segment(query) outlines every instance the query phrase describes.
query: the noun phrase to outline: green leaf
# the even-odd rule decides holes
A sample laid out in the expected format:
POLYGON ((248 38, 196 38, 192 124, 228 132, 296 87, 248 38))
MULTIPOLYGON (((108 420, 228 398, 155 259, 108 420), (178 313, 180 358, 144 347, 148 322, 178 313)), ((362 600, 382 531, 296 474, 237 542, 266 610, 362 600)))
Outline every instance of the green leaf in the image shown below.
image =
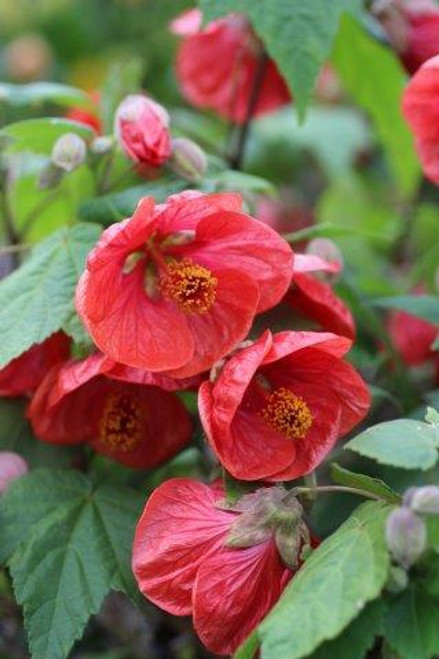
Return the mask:
POLYGON ((277 604, 258 629, 264 659, 298 659, 306 657, 325 641, 336 638, 363 609, 367 603, 378 597, 386 581, 389 565, 389 557, 384 538, 384 523, 390 509, 389 505, 378 503, 367 503, 358 508, 344 524, 315 550, 288 586, 277 604))
POLYGON ((306 109, 309 103, 320 68, 330 53, 341 15, 345 11, 357 11, 362 3, 358 0, 308 0, 304 2, 300 0, 268 0, 264 2, 256 2, 252 0, 198 0, 207 21, 231 12, 241 12, 249 17, 255 30, 264 43, 270 56, 274 59, 291 90, 300 118, 304 117, 306 109))
POLYGON ((0 325, 2 329, 2 339, 0 343, 0 368, 33 345, 41 342, 64 325, 74 311, 74 292, 79 277, 84 267, 86 256, 100 235, 100 226, 91 224, 79 224, 67 229, 61 230, 37 246, 28 260, 16 271, 0 282, 0 325))
POLYGON ((382 628, 383 604, 381 600, 376 600, 367 605, 360 615, 335 639, 324 643, 316 652, 311 655, 310 659, 363 659, 369 650, 373 647, 376 636, 380 635, 382 628))
POLYGON ((395 492, 382 480, 363 474, 358 474, 350 471, 342 467, 336 463, 332 463, 330 468, 331 472, 331 476, 334 482, 341 485, 361 489, 381 497, 390 503, 400 503, 401 497, 395 492))
POLYGON ((79 219, 86 222, 98 222, 106 226, 131 216, 135 210, 138 203, 142 197, 149 196, 153 196, 157 203, 161 203, 170 195, 175 194, 183 190, 188 185, 184 182, 180 181, 164 181, 132 187, 123 191, 87 200, 79 207, 79 219))
POLYGON ((246 640, 238 649, 233 656, 233 659, 253 659, 259 646, 259 640, 257 632, 253 632, 246 640))
POLYGON ((391 296, 372 300, 371 304, 376 307, 387 309, 394 309, 406 312, 410 314, 421 318, 434 324, 439 324, 439 296, 433 295, 409 295, 405 296, 391 296))
POLYGON ((0 138, 5 140, 9 152, 14 152, 27 151, 49 155, 57 139, 68 132, 72 132, 78 135, 87 141, 91 140, 95 135, 94 131, 85 125, 76 121, 60 118, 41 118, 39 119, 31 119, 9 124, 0 131, 0 138))
POLYGON ((408 588, 393 601, 386 617, 384 629, 385 637, 390 645, 402 659, 431 659, 439 654, 439 605, 426 591, 415 583, 411 583, 408 588))
POLYGON ((2 526, 0 530, 1 546, 13 551, 8 561, 17 600, 23 607, 25 624, 33 659, 65 659, 75 640, 81 636, 90 615, 98 612, 105 595, 113 588, 136 597, 137 589, 131 572, 130 561, 134 528, 141 509, 141 496, 136 492, 125 488, 104 486, 93 489, 92 485, 82 474, 68 470, 60 471, 38 470, 13 483, 2 500, 2 526))
POLYGON ((371 458, 382 464, 405 469, 414 469, 428 470, 436 464, 438 457, 438 441, 436 428, 426 423, 413 420, 401 419, 380 423, 367 429, 346 444, 345 448, 355 452, 365 457, 371 458))
POLYGON ((64 107, 78 107, 86 109, 93 109, 93 105, 88 95, 81 90, 70 86, 57 83, 43 82, 36 82, 28 84, 14 84, 0 83, 0 103, 4 102, 16 106, 37 106, 46 103, 50 103, 64 107))
POLYGON ((237 171, 230 170, 226 170, 213 177, 209 177, 202 182, 202 189, 206 188, 210 191, 236 191, 245 193, 250 192, 272 196, 276 196, 276 190, 272 183, 264 178, 237 171))
POLYGON ((354 99, 372 118, 379 138, 385 150, 390 167, 404 192, 410 193, 415 190, 420 178, 420 168, 418 159, 414 149, 412 136, 401 114, 401 98, 406 82, 406 76, 396 56, 391 49, 381 44, 364 31, 358 23, 349 17, 344 17, 341 26, 332 57, 332 61, 346 89, 354 99))
POLYGON ((7 399, 3 397, 0 401, 0 451, 10 451, 15 452, 23 456, 31 467, 56 466, 70 465, 74 454, 74 448, 65 446, 56 446, 37 440, 34 436, 30 425, 26 418, 27 401, 16 398, 7 399))

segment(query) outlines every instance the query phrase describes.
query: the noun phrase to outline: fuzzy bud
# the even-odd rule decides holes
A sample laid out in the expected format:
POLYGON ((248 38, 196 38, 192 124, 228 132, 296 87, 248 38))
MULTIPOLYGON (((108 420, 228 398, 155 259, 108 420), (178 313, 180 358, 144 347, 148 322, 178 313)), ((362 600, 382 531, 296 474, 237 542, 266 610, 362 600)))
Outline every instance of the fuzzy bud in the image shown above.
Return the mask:
POLYGON ((430 486, 416 487, 409 488, 405 494, 403 500, 403 505, 415 512, 422 514, 439 514, 439 487, 431 485, 430 486))
POLYGON ((90 146, 90 149, 93 154, 97 156, 102 156, 107 154, 111 152, 114 145, 114 141, 112 137, 108 136, 99 136, 93 140, 90 146))
POLYGON ((18 454, 11 452, 0 452, 0 493, 4 493, 11 482, 24 475, 28 472, 28 466, 25 460, 18 454))
POLYGON ((53 163, 58 167, 66 172, 70 172, 77 168, 85 161, 86 155, 86 145, 83 139, 74 133, 66 133, 57 140, 52 150, 51 158, 53 163))
POLYGON ((208 164, 205 152, 193 141, 187 138, 181 137, 172 140, 172 155, 170 164, 175 173, 185 179, 191 182, 197 182, 202 179, 207 169, 208 164))
POLYGON ((398 508, 389 515, 386 526, 386 537, 387 545, 396 563, 397 563, 407 570, 419 559, 426 547, 427 535, 426 527, 424 521, 407 508, 398 508))

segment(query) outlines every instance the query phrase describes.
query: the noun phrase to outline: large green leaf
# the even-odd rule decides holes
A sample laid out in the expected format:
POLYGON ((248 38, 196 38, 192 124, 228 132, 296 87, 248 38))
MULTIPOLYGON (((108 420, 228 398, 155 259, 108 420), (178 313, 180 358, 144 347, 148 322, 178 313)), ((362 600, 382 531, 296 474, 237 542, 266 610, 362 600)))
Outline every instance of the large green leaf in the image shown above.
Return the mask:
POLYGON ((261 640, 263 659, 298 659, 306 657, 325 641, 336 638, 363 609, 367 603, 378 597, 387 579, 389 558, 384 536, 384 523, 390 509, 389 505, 377 503, 367 503, 358 508, 345 523, 316 549, 289 585, 277 604, 257 630, 261 640))
POLYGON ((435 295, 409 295, 405 296, 391 296, 372 300, 371 303, 374 306, 386 309, 394 309, 407 312, 412 315, 417 316, 434 324, 439 325, 439 296, 435 295))
POLYGON ((95 135, 94 131, 85 125, 76 121, 60 118, 42 118, 38 119, 31 119, 9 124, 0 131, 0 139, 4 140, 10 152, 26 151, 44 154, 50 154, 57 139, 66 133, 74 133, 86 140, 92 139, 95 135))
POLYGON ((67 229, 61 230, 37 246, 29 259, 17 270, 0 283, 0 325, 2 332, 0 346, 0 368, 34 344, 42 341, 60 328, 71 317, 74 307, 74 292, 76 284, 84 266, 86 255, 99 237, 100 227, 94 224, 79 224, 67 229))
POLYGON ((29 423, 25 417, 27 401, 16 398, 7 399, 3 397, 0 401, 0 451, 12 451, 20 454, 24 457, 31 467, 63 466, 71 463, 74 452, 73 447, 57 446, 40 441, 35 438, 29 423))
POLYGON ((376 636, 380 635, 382 627, 383 604, 381 600, 375 600, 366 606, 359 616, 335 639, 324 643, 316 652, 311 655, 310 659, 363 659, 366 655, 369 649, 373 646, 376 636))
POLYGON ((378 424, 369 428, 348 442, 344 447, 366 457, 371 458, 380 463, 406 469, 415 469, 428 470, 436 464, 438 457, 437 449, 439 446, 437 428, 421 421, 399 419, 378 424))
POLYGON ((57 83, 45 82, 36 82, 28 84, 16 84, 0 83, 0 103, 5 102, 12 105, 21 106, 37 106, 46 103, 51 103, 59 106, 68 107, 79 107, 92 110, 93 106, 89 96, 83 91, 70 86, 57 83))
POLYGON ((141 497, 137 492, 121 487, 100 486, 96 488, 80 473, 67 470, 61 471, 37 470, 13 483, 2 500, 2 525, 0 531, 1 546, 9 551, 8 562, 18 602, 23 605, 24 618, 33 659, 65 659, 75 640, 80 637, 91 614, 97 613, 106 594, 113 588, 135 597, 137 592, 130 566, 130 558, 134 529, 141 507, 141 497))
POLYGON ((357 103, 364 108, 373 120, 379 139, 385 150, 391 168, 404 191, 409 193, 415 190, 420 177, 420 168, 418 159, 414 150, 412 136, 401 114, 401 98, 406 81, 406 76, 395 54, 365 32, 363 28, 350 17, 344 17, 332 56, 332 60, 346 89, 357 103))
POLYGON ((401 659, 430 659, 439 655, 439 605, 425 590, 416 584, 411 583, 407 589, 392 602, 385 620, 385 637, 401 659))
POLYGON ((252 0, 198 0, 207 21, 230 12, 240 12, 249 16, 255 30, 265 44, 268 52, 278 65, 292 92, 299 116, 303 117, 310 100, 320 68, 329 55, 342 13, 347 10, 356 12, 361 6, 361 0, 308 0, 267 0, 256 2, 252 0))

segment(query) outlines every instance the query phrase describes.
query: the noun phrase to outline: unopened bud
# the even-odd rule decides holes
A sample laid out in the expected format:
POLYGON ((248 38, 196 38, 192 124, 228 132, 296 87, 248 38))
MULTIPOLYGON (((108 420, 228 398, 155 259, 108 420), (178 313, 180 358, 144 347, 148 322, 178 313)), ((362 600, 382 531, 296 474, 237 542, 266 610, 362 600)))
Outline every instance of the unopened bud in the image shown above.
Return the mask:
POLYGON ((391 593, 396 594, 400 593, 407 587, 409 580, 407 573, 402 567, 393 565, 390 568, 388 578, 386 584, 386 590, 391 593))
POLYGON ((11 452, 0 452, 0 493, 4 493, 11 482, 26 474, 28 471, 28 466, 25 460, 18 454, 11 452))
POLYGON ((439 487, 431 485, 432 486, 414 487, 410 488, 406 492, 403 499, 403 505, 415 512, 422 514, 439 514, 439 487))
POLYGON ((112 150, 114 145, 114 141, 112 137, 108 136, 99 136, 93 140, 90 146, 90 149, 94 155, 100 156, 108 154, 112 150))
POLYGON ((62 179, 64 175, 64 170, 59 167, 51 162, 47 166, 43 168, 39 175, 38 180, 38 188, 42 190, 54 188, 58 186, 62 179))
POLYGON ((295 570, 300 566, 302 549, 306 547, 310 548, 310 535, 306 524, 301 520, 296 520, 287 525, 280 526, 276 529, 275 536, 275 541, 280 555, 283 561, 290 569, 295 570))
POLYGON ((175 138, 172 142, 172 154, 170 164, 175 173, 185 179, 191 182, 197 182, 202 179, 207 169, 207 158, 204 152, 196 143, 189 139, 183 137, 181 138, 175 138))
POLYGON ((85 161, 86 155, 86 145, 83 139, 74 133, 66 133, 57 140, 52 150, 51 159, 54 164, 66 172, 70 172, 77 168, 85 161))
POLYGON ((386 537, 387 545, 396 563, 407 569, 410 567, 419 559, 426 547, 427 535, 426 527, 424 521, 407 508, 398 508, 389 515, 386 526, 386 537))

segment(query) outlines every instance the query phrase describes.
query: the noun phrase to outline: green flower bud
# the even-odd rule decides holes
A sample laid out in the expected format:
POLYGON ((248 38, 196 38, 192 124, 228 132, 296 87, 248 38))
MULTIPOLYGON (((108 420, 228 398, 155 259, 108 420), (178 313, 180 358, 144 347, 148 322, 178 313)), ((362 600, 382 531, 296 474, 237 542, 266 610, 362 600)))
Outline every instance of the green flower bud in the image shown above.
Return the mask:
POLYGON ((86 145, 83 139, 74 133, 66 133, 56 141, 51 154, 52 163, 61 169, 66 172, 70 172, 77 168, 85 161, 86 155, 86 145))
POLYGON ((411 567, 420 557, 426 548, 427 536, 427 531, 424 521, 407 508, 398 508, 389 515, 386 526, 386 537, 387 545, 396 563, 407 569, 411 567))
POLYGON ((177 138, 172 141, 172 154, 170 164, 175 173, 185 179, 191 182, 197 182, 202 179, 207 169, 207 158, 204 152, 196 143, 189 139, 183 138, 177 138))

